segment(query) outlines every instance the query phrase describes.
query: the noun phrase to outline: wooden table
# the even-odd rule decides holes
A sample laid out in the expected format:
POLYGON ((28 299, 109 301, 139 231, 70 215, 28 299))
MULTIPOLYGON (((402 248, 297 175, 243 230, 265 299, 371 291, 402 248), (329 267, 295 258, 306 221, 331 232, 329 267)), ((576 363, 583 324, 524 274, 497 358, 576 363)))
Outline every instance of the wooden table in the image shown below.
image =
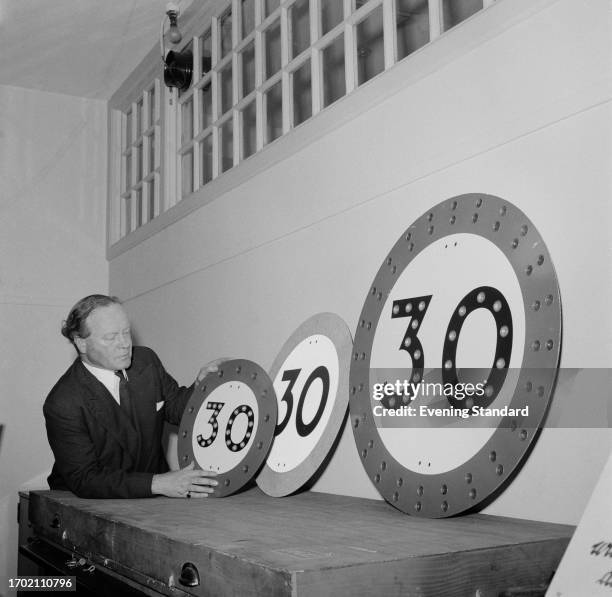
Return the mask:
POLYGON ((134 500, 81 500, 69 492, 34 491, 22 496, 22 526, 26 524, 25 506, 29 498, 30 541, 22 532, 22 556, 42 562, 41 550, 55 550, 59 561, 74 552, 96 566, 92 576, 111 579, 148 595, 332 597, 368 595, 434 597, 521 595, 536 595, 516 588, 547 584, 572 535, 574 527, 478 514, 449 519, 430 520, 408 516, 379 501, 309 492, 286 498, 270 498, 255 488, 224 499, 184 500, 161 498, 134 500), (198 586, 184 586, 190 571, 200 577, 198 586))

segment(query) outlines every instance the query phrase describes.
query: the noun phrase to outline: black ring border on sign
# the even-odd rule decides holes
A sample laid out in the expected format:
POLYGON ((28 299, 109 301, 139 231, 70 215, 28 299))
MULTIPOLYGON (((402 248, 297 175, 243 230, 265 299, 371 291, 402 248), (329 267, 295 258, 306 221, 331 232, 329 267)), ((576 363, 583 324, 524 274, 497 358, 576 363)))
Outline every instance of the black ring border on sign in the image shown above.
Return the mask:
MULTIPOLYGON (((258 409, 258 424, 249 449, 245 456, 234 468, 217 476, 218 485, 209 497, 224 497, 236 492, 255 477, 267 457, 274 435, 277 417, 277 402, 272 382, 266 371, 255 362, 244 359, 231 359, 219 365, 218 372, 210 373, 202 380, 195 385, 193 392, 187 404, 179 427, 177 449, 179 465, 183 468, 193 462, 196 468, 200 468, 194 455, 192 441, 193 428, 200 409, 210 393, 223 384, 236 381, 246 384, 253 392, 256 398, 258 409)), ((225 439, 219 435, 220 442, 225 439)))
POLYGON ((273 497, 283 497, 298 491, 311 481, 323 464, 331 455, 330 453, 344 425, 348 405, 349 367, 353 343, 350 329, 344 320, 335 313, 323 312, 310 317, 299 326, 285 343, 271 366, 270 377, 274 381, 281 367, 293 350, 307 337, 318 334, 329 338, 334 345, 338 358, 338 388, 328 423, 320 438, 304 461, 292 470, 280 473, 274 470, 266 463, 256 480, 261 490, 273 497))
POLYGON ((562 330, 562 313, 560 291, 554 267, 545 243, 533 224, 522 211, 509 202, 492 195, 472 193, 445 200, 424 213, 400 237, 381 265, 365 300, 356 330, 350 376, 350 418, 359 456, 368 476, 384 499, 404 513, 431 518, 447 517, 480 509, 492 501, 512 480, 534 445, 549 407, 556 381, 561 352, 562 330), (463 464, 448 472, 428 475, 407 469, 393 458, 381 439, 372 414, 370 392, 370 357, 377 325, 388 296, 400 276, 416 256, 429 245, 449 235, 458 233, 469 233, 481 236, 494 243, 504 254, 513 268, 522 292, 525 315, 525 340, 522 365, 509 408, 521 408, 529 403, 530 413, 528 422, 516 417, 505 417, 482 448, 463 464))

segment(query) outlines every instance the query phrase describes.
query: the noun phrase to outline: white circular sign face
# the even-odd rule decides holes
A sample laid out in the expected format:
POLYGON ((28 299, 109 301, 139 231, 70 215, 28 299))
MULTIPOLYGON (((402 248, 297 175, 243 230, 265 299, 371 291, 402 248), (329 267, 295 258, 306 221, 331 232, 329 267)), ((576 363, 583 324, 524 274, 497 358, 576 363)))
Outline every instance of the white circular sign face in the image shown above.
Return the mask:
POLYGON ((182 468, 193 462, 196 468, 216 472, 218 484, 210 497, 223 497, 235 492, 254 478, 266 458, 273 438, 277 414, 277 403, 271 379, 263 369, 254 362, 242 359, 224 361, 215 373, 210 373, 203 379, 197 382, 181 419, 177 445, 178 459, 182 468))
POLYGON ((313 479, 331 453, 347 412, 349 367, 352 342, 350 332, 344 321, 336 315, 329 313, 320 313, 310 318, 298 328, 284 345, 272 366, 270 376, 274 381, 274 387, 278 402, 278 415, 274 441, 266 463, 257 479, 257 483, 264 492, 275 497, 288 495, 298 490, 313 479))
POLYGON ((320 439, 329 421, 338 387, 339 375, 339 364, 335 345, 330 338, 321 334, 316 334, 306 338, 295 347, 281 366, 273 382, 277 397, 279 411, 275 438, 266 464, 274 471, 279 473, 291 471, 305 460, 320 439))
MULTIPOLYGON (((449 320, 451 315, 473 289, 487 286, 495 289, 506 299, 511 315, 513 332, 510 350, 510 370, 522 364, 525 333, 525 316, 521 289, 510 262, 496 245, 484 237, 467 232, 445 236, 423 249, 398 278, 384 304, 374 338, 370 366, 370 385, 388 382, 390 376, 404 378, 411 376, 405 372, 413 367, 409 351, 398 349, 407 331, 416 319, 419 323, 418 331, 411 340, 419 342, 426 368, 423 375, 423 383, 442 383, 440 371, 443 366, 443 350, 447 339, 440 324, 449 320), (431 297, 418 301, 416 310, 392 318, 394 304, 415 297, 431 297), (434 282, 442 280, 441 284, 432 282, 431 272, 435 272, 434 282)), ((410 427, 402 417, 384 417, 379 420, 379 433, 387 448, 396 460, 408 469, 426 474, 436 474, 451 470, 466 461, 488 441, 496 429, 488 418, 479 421, 485 426, 478 428, 478 419, 470 420, 471 433, 448 432, 448 428, 462 428, 464 419, 454 419, 440 427, 439 419, 418 417, 410 427)), ((487 373, 495 359, 498 335, 494 316, 485 308, 478 308, 467 314, 457 339, 456 366, 457 370, 476 369, 487 373)), ((424 405, 432 409, 449 406, 445 397, 425 395, 426 386, 421 386, 420 395, 409 402, 415 409, 424 405)), ((494 401, 496 407, 509 404, 515 389, 516 379, 512 385, 508 378, 494 401)), ((486 382, 486 375, 476 381, 486 382)), ((408 397, 403 395, 403 403, 408 403, 408 397)), ((379 402, 372 398, 372 408, 379 402)))
POLYGON ((410 225, 385 258, 366 297, 355 336, 350 375, 350 407, 352 427, 363 466, 382 496, 399 510, 420 516, 445 517, 478 508, 509 483, 514 470, 525 460, 543 422, 554 389, 561 346, 561 302, 555 271, 544 241, 526 215, 510 203, 490 195, 472 194, 459 196, 436 205, 410 225))
POLYGON ((258 423, 258 407, 255 395, 249 386, 239 381, 231 381, 223 384, 211 392, 202 403, 195 419, 192 434, 192 447, 195 460, 201 469, 225 473, 237 466, 248 452, 253 440, 253 433, 258 423))

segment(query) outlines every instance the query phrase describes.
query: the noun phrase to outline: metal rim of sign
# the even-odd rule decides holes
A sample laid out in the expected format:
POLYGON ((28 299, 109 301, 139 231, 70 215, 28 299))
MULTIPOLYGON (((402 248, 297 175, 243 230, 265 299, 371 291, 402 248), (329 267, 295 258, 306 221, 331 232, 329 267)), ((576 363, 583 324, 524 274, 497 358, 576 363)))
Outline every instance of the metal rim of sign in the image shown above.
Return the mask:
POLYGON ((179 428, 177 451, 180 465, 182 468, 194 461, 196 468, 200 468, 193 452, 192 437, 196 418, 207 397, 220 386, 229 382, 238 381, 247 385, 255 395, 259 414, 257 427, 254 433, 251 445, 247 453, 237 465, 230 470, 217 476, 218 485, 209 497, 224 497, 238 491, 255 476, 265 461, 273 440, 277 417, 277 404, 273 385, 266 371, 254 362, 244 359, 234 359, 222 363, 216 372, 210 373, 197 383, 185 409, 179 428))
POLYGON ((447 517, 482 507, 510 482, 532 447, 548 409, 556 381, 561 349, 562 317, 559 285, 552 261, 544 242, 534 225, 520 209, 499 197, 481 194, 466 194, 441 202, 418 218, 401 236, 383 262, 370 288, 361 313, 355 335, 350 375, 350 419, 361 462, 378 491, 391 505, 408 514, 432 518, 447 517), (455 233, 471 233, 488 239, 501 250, 513 268, 521 290, 525 313, 525 333, 523 358, 510 407, 519 408, 530 404, 529 426, 521 426, 522 420, 511 417, 503 418, 488 441, 464 463, 450 471, 437 474, 425 474, 408 469, 394 459, 379 435, 372 413, 369 380, 371 350, 382 309, 396 281, 416 256, 433 242, 455 233))
POLYGON ((296 492, 311 480, 329 455, 344 422, 348 404, 349 366, 352 350, 352 338, 350 330, 344 320, 334 313, 318 313, 302 323, 285 343, 270 368, 270 379, 275 380, 283 365, 297 346, 308 337, 319 334, 328 337, 335 347, 338 359, 338 387, 328 422, 321 436, 304 461, 289 472, 276 472, 266 463, 255 481, 265 493, 274 497, 283 497, 296 492))

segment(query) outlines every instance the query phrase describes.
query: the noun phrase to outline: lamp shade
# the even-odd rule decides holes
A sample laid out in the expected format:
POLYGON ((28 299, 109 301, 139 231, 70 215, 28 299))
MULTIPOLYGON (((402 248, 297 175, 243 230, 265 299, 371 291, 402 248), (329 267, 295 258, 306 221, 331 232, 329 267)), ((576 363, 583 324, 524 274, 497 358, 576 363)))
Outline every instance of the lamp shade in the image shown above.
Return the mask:
POLYGON ((173 51, 169 51, 165 59, 164 76, 164 81, 167 87, 176 87, 183 91, 187 90, 191 84, 193 64, 193 58, 191 50, 181 53, 173 51))

